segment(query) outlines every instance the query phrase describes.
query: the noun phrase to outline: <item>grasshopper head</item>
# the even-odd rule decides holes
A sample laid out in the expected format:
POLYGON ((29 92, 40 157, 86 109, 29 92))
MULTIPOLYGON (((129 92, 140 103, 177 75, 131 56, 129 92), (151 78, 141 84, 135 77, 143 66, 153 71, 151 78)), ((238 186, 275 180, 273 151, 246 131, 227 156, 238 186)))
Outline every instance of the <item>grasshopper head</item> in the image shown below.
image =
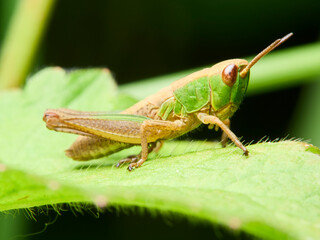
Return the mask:
POLYGON ((221 62, 211 67, 210 72, 208 77, 211 89, 211 107, 213 111, 219 118, 223 120, 231 117, 238 108, 243 99, 248 87, 250 71, 248 71, 246 75, 242 77, 241 72, 248 64, 247 60, 241 59, 233 59, 221 62))
POLYGON ((245 60, 241 59, 234 59, 221 62, 211 67, 210 72, 208 76, 211 89, 211 107, 214 114, 222 120, 230 118, 237 109, 242 101, 247 89, 249 80, 250 70, 252 66, 256 63, 264 56, 274 49, 293 35, 294 34, 290 33, 280 39, 278 39, 271 44, 261 52, 249 63, 245 60))

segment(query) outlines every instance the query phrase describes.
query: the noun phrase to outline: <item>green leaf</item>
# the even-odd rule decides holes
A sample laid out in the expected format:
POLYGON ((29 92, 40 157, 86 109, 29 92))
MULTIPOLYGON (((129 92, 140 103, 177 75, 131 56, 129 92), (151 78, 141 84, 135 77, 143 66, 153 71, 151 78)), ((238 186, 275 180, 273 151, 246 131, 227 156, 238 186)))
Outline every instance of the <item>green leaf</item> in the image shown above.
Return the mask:
POLYGON ((64 151, 77 136, 47 130, 41 116, 46 108, 68 107, 80 110, 111 111, 121 110, 133 104, 135 100, 127 96, 117 94, 117 87, 108 70, 97 69, 79 70, 68 73, 59 68, 48 68, 41 71, 31 78, 23 91, 12 91, 0 92, 0 211, 61 203, 72 203, 89 202, 101 207, 108 205, 137 206, 164 211, 170 211, 184 214, 191 217, 208 220, 214 224, 222 224, 234 230, 244 231, 258 237, 269 239, 320 239, 319 217, 320 213, 320 162, 319 149, 303 142, 287 141, 276 143, 262 143, 249 146, 250 156, 245 158, 240 149, 232 146, 222 149, 218 143, 173 141, 167 142, 157 155, 152 153, 149 160, 140 168, 128 173, 125 167, 118 169, 113 166, 118 160, 126 156, 141 151, 138 146, 99 160, 84 162, 73 161, 64 155, 64 151))

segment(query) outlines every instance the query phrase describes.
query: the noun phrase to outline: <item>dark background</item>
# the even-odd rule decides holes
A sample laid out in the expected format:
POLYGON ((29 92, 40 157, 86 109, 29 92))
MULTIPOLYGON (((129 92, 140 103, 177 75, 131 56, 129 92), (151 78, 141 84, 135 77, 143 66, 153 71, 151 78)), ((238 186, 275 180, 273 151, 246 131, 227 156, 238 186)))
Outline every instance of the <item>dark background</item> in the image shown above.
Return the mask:
POLYGON ((219 61, 231 58, 255 55, 274 40, 290 32, 294 32, 294 38, 287 42, 284 47, 312 42, 318 40, 320 20, 319 15, 320 5, 319 1, 310 0, 300 1, 279 1, 271 0, 267 2, 253 1, 241 1, 233 0, 229 1, 205 0, 196 1, 186 0, 168 0, 156 1, 138 0, 134 1, 114 0, 103 1, 70 0, 59 1, 54 12, 44 40, 43 49, 44 54, 43 65, 58 65, 69 68, 77 67, 106 66, 111 69, 119 83, 123 83, 204 65, 212 64, 219 61))
MULTIPOLYGON (((111 69, 118 83, 122 84, 142 79, 206 65, 210 65, 226 59, 250 56, 256 54, 276 39, 294 31, 294 36, 281 47, 285 48, 314 42, 319 39, 320 17, 320 0, 292 1, 271 0, 267 1, 244 1, 232 0, 228 1, 206 0, 195 1, 187 0, 164 0, 160 1, 140 0, 131 1, 119 0, 94 1, 80 0, 62 0, 57 3, 43 40, 33 72, 45 67, 58 65, 67 68, 107 67, 111 69)), ((169 222, 166 217, 155 217, 145 212, 134 211, 122 212, 113 211, 101 214, 99 220, 88 214, 77 216, 70 212, 63 212, 54 224, 49 226, 45 232, 29 239, 99 239, 106 238, 159 239, 175 239, 216 238, 221 239, 238 238, 248 238, 242 234, 232 234, 221 228, 204 223, 194 224, 180 216, 171 216, 169 222)), ((293 88, 246 98, 240 109, 232 119, 232 129, 247 142, 258 141, 266 135, 271 139, 292 136, 289 127, 302 87, 293 88)), ((45 223, 55 218, 55 213, 47 215, 38 215, 38 222, 31 220, 27 221, 27 232, 36 232, 42 229, 45 223)), ((213 134, 204 128, 199 133, 190 135, 194 138, 218 138, 217 134, 213 134)))

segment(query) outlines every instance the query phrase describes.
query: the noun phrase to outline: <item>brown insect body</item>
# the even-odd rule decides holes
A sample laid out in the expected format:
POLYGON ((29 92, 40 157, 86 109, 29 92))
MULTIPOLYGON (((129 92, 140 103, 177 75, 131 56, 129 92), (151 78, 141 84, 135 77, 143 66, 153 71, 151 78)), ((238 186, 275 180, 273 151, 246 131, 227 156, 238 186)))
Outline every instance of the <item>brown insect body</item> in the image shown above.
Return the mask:
POLYGON ((141 166, 147 159, 148 153, 160 147, 156 143, 162 140, 174 138, 192 130, 203 123, 208 124, 211 129, 214 125, 222 130, 222 145, 224 146, 229 138, 248 156, 248 151, 229 128, 231 123, 229 119, 238 108, 246 91, 249 79, 250 69, 258 60, 290 37, 292 33, 275 41, 254 58, 250 63, 242 59, 233 59, 221 62, 211 67, 193 73, 177 81, 162 89, 155 94, 144 99, 133 106, 118 114, 83 112, 65 109, 50 109, 45 112, 43 119, 46 123, 48 128, 57 131, 82 135, 66 151, 67 156, 80 161, 93 159, 108 155, 134 145, 141 144, 142 150, 141 154, 129 157, 120 161, 117 166, 130 161, 128 170, 141 166))
MULTIPOLYGON (((100 158, 141 143, 141 141, 136 143, 126 143, 108 139, 83 136, 79 136, 75 142, 66 151, 66 155, 75 160, 82 161, 100 158)), ((173 92, 174 91, 171 85, 162 89, 155 94, 148 97, 120 113, 124 114, 141 115, 156 120, 161 120, 161 117, 157 114, 162 104, 168 99, 174 97, 173 92)), ((168 130, 168 131, 159 129, 155 139, 149 138, 147 142, 154 142, 158 140, 164 140, 174 138, 182 135, 199 126, 202 122, 195 116, 188 116, 188 118, 171 114, 167 120, 168 121, 174 121, 180 119, 185 123, 184 128, 179 131, 168 130)), ((194 73, 193 76, 199 75, 199 72, 201 75, 209 69, 204 69, 204 70, 194 73)), ((186 82, 191 78, 189 75, 186 79, 180 79, 186 82)), ((135 129, 138 136, 140 128, 135 129)))

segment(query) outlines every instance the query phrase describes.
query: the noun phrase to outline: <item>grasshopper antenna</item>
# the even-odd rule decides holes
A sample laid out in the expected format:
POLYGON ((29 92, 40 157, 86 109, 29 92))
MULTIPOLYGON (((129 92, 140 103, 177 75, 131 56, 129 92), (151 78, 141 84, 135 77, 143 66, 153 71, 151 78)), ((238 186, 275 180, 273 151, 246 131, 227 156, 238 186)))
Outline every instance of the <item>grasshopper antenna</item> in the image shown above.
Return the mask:
POLYGON ((242 71, 241 69, 240 76, 242 78, 244 78, 247 74, 251 67, 256 63, 264 56, 277 47, 288 39, 294 34, 292 33, 290 33, 288 34, 282 38, 275 41, 262 51, 256 56, 254 58, 242 71))

